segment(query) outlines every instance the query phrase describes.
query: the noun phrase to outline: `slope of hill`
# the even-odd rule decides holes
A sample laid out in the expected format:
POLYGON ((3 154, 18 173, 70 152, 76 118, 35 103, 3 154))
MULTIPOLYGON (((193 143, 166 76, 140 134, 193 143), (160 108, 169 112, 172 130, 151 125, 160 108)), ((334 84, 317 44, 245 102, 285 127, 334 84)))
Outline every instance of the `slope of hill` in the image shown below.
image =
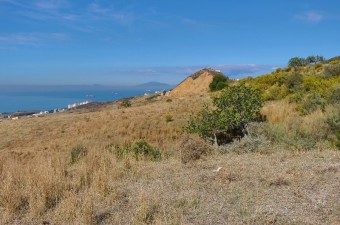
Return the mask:
POLYGON ((305 97, 311 94, 318 95, 323 98, 331 97, 330 96, 335 89, 339 89, 340 85, 340 62, 339 57, 335 57, 322 63, 313 64, 305 66, 293 67, 279 68, 275 71, 271 73, 253 78, 253 77, 244 78, 239 82, 261 90, 265 100, 278 100, 287 98, 291 101, 297 102, 301 101, 305 97))
POLYGON ((218 71, 214 70, 210 68, 205 68, 193 74, 188 77, 183 81, 168 94, 168 96, 173 97, 184 97, 189 96, 200 95, 208 93, 209 89, 209 86, 213 80, 213 77, 217 74, 222 74, 218 71))
MULTIPOLYGON (((284 100, 267 102, 261 111, 267 118, 267 122, 253 124, 248 136, 228 146, 222 146, 197 158, 204 143, 196 137, 188 136, 182 130, 191 115, 197 113, 204 103, 212 103, 208 95, 201 95, 204 90, 207 94, 213 71, 201 70, 181 83, 171 97, 150 99, 144 96, 129 99, 131 106, 127 107, 122 104, 123 100, 103 105, 96 110, 83 108, 39 118, 28 118, 0 121, 0 224, 167 224, 336 224, 340 222, 339 210, 340 206, 339 181, 340 177, 340 151, 335 151, 332 144, 336 139, 327 126, 327 116, 339 114, 339 110, 332 105, 308 115, 300 115, 296 110, 296 104, 284 100), (190 153, 195 161, 184 165, 181 160, 185 153, 190 153), (144 156, 158 150, 162 157, 155 161, 144 156)), ((240 82, 258 87, 263 86, 265 94, 268 87, 282 82, 278 72, 240 82)), ((309 75, 302 72, 303 68, 298 68, 305 80, 309 75)), ((319 73, 310 77, 317 77, 323 73, 321 69, 319 73)), ((321 78, 332 81, 338 76, 331 78, 321 78)))

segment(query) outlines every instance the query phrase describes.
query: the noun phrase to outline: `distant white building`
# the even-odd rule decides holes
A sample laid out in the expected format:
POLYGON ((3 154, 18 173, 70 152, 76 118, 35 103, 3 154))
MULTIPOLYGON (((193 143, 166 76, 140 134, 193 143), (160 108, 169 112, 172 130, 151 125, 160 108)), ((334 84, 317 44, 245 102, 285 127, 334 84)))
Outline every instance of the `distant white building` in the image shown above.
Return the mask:
POLYGON ((91 102, 89 101, 85 101, 83 102, 70 104, 68 105, 68 109, 76 108, 77 107, 83 105, 89 104, 91 102))

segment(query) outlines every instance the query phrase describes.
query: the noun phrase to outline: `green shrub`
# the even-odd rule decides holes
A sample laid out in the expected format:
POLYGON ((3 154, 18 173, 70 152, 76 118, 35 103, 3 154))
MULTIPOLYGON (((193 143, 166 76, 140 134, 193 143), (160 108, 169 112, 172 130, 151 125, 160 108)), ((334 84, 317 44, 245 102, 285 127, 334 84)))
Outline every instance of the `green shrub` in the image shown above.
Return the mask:
POLYGON ((147 101, 153 101, 157 99, 157 97, 161 96, 158 94, 154 94, 152 95, 151 96, 146 98, 147 101))
POLYGON ((172 99, 167 99, 166 102, 172 102, 172 99))
POLYGON ((290 103, 300 103, 303 99, 303 94, 300 92, 293 94, 288 97, 289 104, 290 103))
POLYGON ((123 99, 120 105, 121 107, 126 108, 131 107, 132 104, 131 103, 129 99, 123 99))
POLYGON ((222 144, 232 141, 233 137, 238 136, 244 136, 245 127, 248 123, 257 119, 260 117, 260 110, 263 103, 259 91, 242 85, 240 86, 233 86, 223 90, 219 96, 213 98, 213 102, 215 109, 211 110, 205 105, 197 116, 190 118, 188 124, 185 129, 191 133, 196 133, 206 139, 213 141, 215 145, 222 144))
POLYGON ((174 121, 173 120, 173 116, 171 114, 167 114, 166 116, 165 114, 165 119, 167 123, 170 122, 174 121))
POLYGON ((285 82, 286 86, 292 91, 290 92, 296 92, 300 90, 303 82, 303 76, 300 74, 294 73, 287 76, 285 82))
POLYGON ((225 77, 222 73, 218 73, 213 76, 213 80, 210 84, 209 87, 211 91, 216 91, 221 90, 227 86, 229 81, 229 78, 225 77))
POLYGON ((78 145, 74 147, 70 150, 70 162, 71 164, 75 163, 81 159, 83 157, 87 155, 87 151, 86 147, 85 147, 82 145, 78 145))
POLYGON ((159 150, 156 148, 152 146, 147 142, 144 140, 140 140, 136 142, 135 142, 133 146, 132 145, 132 150, 134 154, 136 159, 139 160, 141 156, 145 159, 147 159, 153 161, 159 160, 161 158, 161 154, 159 150))
POLYGON ((131 144, 127 144, 123 146, 119 146, 117 143, 116 145, 112 145, 110 146, 113 151, 112 152, 116 157, 116 158, 120 160, 124 158, 124 156, 128 155, 131 150, 131 144))

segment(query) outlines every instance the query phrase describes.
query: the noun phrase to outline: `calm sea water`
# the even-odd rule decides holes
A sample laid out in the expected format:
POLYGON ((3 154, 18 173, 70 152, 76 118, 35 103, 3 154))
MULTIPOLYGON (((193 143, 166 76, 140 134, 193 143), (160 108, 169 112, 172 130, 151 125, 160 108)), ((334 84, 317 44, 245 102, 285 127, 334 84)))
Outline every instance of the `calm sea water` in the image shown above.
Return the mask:
POLYGON ((88 100, 99 102, 115 101, 122 98, 136 96, 154 92, 156 90, 147 90, 139 88, 115 88, 90 86, 88 87, 81 87, 76 86, 72 87, 0 87, 0 113, 30 110, 50 110, 60 108, 67 108, 68 104, 80 102, 88 100))

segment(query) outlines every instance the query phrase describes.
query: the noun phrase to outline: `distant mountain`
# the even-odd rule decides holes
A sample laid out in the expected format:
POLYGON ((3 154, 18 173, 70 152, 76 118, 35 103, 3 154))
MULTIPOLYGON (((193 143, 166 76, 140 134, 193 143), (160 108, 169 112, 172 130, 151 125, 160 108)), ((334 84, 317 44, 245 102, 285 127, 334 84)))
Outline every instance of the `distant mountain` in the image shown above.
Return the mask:
POLYGON ((174 87, 173 85, 165 84, 167 83, 153 82, 150 82, 146 83, 134 86, 137 88, 146 89, 153 89, 166 90, 170 89, 174 87))

